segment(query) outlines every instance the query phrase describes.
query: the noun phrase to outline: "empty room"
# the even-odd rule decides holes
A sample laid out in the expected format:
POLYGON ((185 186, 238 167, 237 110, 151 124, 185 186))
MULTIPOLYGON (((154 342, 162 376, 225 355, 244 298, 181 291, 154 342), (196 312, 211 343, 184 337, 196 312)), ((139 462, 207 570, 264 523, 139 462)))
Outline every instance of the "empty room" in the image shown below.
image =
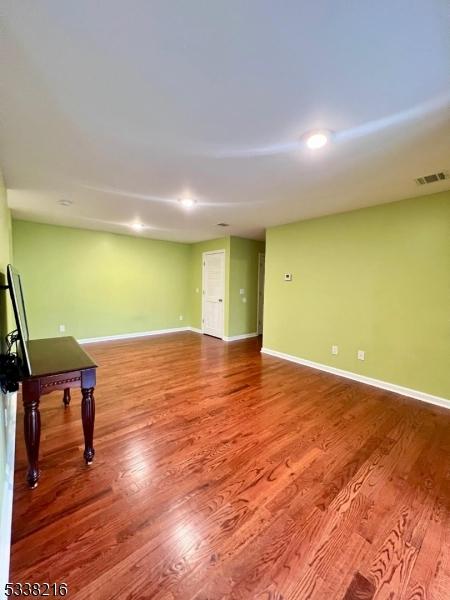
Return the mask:
POLYGON ((129 0, 0 0, 0 597, 67 597, 74 600, 450 600, 450 14, 447 0, 129 0))

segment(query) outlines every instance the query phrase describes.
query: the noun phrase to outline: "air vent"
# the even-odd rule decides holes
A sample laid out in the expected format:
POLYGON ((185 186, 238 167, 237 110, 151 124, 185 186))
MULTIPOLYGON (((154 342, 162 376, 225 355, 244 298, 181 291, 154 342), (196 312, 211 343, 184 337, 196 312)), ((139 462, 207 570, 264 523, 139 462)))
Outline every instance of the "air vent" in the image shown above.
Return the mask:
POLYGON ((423 185, 430 184, 432 183, 450 178, 449 173, 447 172, 441 171, 443 172, 440 172, 424 176, 415 179, 415 180, 418 185, 423 185))
POLYGON ((220 222, 222 223, 218 223, 217 226, 222 227, 228 227, 229 225, 228 223, 220 222))

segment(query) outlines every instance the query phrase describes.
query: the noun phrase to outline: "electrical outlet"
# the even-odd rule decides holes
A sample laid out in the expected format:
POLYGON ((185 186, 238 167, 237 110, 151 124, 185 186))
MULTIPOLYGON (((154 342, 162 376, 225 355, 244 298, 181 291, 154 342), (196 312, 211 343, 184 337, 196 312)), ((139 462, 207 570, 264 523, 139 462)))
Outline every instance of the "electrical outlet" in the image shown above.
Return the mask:
POLYGON ((241 288, 240 291, 240 295, 244 295, 245 293, 245 289, 241 288))
POLYGON ((334 355, 338 355, 338 346, 336 345, 332 345, 331 349, 331 353, 334 355))
POLYGON ((361 350, 358 350, 357 354, 357 358, 360 360, 364 361, 365 359, 365 351, 361 350))
POLYGON ((183 315, 179 315, 179 319, 181 322, 184 318, 183 315))
POLYGON ((66 330, 66 328, 64 324, 60 324, 59 327, 59 331, 60 333, 64 333, 66 330))

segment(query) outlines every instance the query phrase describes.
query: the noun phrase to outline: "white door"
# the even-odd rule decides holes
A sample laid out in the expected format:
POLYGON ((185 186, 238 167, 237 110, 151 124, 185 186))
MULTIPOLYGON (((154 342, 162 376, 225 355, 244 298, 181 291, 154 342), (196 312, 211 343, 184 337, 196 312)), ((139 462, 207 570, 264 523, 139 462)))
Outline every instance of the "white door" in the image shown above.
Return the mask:
POLYGON ((259 252, 258 259, 258 289, 257 330, 257 334, 262 334, 263 330, 263 324, 264 302, 264 292, 265 270, 265 254, 259 252))
POLYGON ((222 249, 221 251, 203 253, 203 296, 202 327, 203 333, 217 337, 222 338, 224 334, 224 305, 225 283, 225 253, 222 249))

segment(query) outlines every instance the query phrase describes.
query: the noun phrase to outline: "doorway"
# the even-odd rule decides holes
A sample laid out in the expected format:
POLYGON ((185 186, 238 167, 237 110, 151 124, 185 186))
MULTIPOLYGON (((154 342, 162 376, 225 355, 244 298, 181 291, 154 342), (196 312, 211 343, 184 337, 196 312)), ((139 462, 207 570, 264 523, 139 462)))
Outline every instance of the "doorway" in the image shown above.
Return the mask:
POLYGON ((203 253, 202 284, 202 332, 209 335, 220 338, 224 337, 224 314, 225 280, 225 250, 208 252, 203 253))

